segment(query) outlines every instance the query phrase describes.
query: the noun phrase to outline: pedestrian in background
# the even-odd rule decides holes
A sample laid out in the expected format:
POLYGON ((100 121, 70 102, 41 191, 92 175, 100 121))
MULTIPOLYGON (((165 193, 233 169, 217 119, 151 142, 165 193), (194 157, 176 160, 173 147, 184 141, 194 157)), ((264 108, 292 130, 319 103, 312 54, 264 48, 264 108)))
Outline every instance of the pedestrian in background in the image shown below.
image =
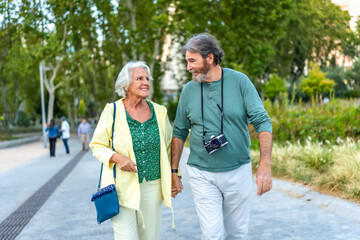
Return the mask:
POLYGON ((71 153, 68 145, 68 140, 70 137, 70 126, 68 122, 67 121, 65 116, 64 115, 61 119, 62 123, 61 125, 61 129, 60 131, 62 135, 62 140, 64 144, 66 151, 67 154, 71 153))
POLYGON ((55 120, 53 119, 51 119, 50 124, 46 126, 46 127, 45 131, 48 132, 48 136, 50 145, 50 157, 55 157, 56 139, 60 134, 59 127, 55 124, 55 120))
POLYGON ((82 149, 83 151, 87 151, 89 148, 89 144, 90 136, 92 132, 90 125, 85 118, 84 118, 81 123, 78 127, 78 136, 80 137, 82 144, 83 148, 82 149))

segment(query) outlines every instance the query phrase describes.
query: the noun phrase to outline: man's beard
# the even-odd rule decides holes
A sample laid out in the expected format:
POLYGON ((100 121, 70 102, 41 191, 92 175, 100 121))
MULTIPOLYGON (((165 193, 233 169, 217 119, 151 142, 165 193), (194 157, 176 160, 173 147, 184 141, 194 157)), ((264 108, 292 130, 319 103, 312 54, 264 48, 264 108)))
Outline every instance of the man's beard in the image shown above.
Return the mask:
POLYGON ((196 70, 190 70, 190 71, 192 74, 192 80, 200 83, 205 81, 210 70, 210 64, 207 64, 204 59, 203 64, 204 65, 200 68, 196 70), (196 76, 193 74, 197 72, 199 74, 196 76))

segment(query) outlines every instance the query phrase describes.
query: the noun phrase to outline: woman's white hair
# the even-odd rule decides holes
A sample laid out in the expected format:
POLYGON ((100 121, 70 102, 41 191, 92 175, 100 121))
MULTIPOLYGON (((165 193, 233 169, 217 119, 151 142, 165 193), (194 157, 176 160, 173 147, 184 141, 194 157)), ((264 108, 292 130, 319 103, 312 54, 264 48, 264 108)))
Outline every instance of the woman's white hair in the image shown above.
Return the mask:
POLYGON ((144 69, 147 73, 149 77, 150 80, 152 80, 150 69, 146 64, 145 62, 141 61, 130 61, 123 67, 119 74, 115 83, 115 92, 120 96, 124 97, 126 96, 126 92, 124 91, 124 87, 129 87, 131 80, 132 72, 131 70, 136 68, 140 68, 144 69))

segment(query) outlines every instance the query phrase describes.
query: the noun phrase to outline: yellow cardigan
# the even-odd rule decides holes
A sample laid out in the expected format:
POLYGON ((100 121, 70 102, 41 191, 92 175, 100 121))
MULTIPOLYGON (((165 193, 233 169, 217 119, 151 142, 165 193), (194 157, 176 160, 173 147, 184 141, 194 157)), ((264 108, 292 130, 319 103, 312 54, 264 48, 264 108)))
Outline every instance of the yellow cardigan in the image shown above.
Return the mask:
MULTIPOLYGON (((96 128, 94 132, 92 140, 90 144, 94 156, 104 164, 102 175, 102 180, 101 187, 114 183, 113 174, 112 170, 115 163, 108 163, 114 152, 111 148, 111 138, 113 118, 113 103, 108 103, 105 107, 102 113, 96 128)), ((171 165, 170 160, 172 129, 167 115, 167 111, 165 107, 150 101, 153 104, 159 128, 160 142, 160 158, 161 180, 161 186, 164 203, 167 207, 171 208, 171 165)), ((125 172, 116 167, 116 184, 115 184, 120 206, 139 210, 140 204, 140 188, 138 180, 138 174, 133 172, 125 172)), ((127 123, 125 108, 123 102, 124 99, 121 99, 116 102, 116 114, 114 132, 114 148, 116 152, 129 158, 135 163, 136 162, 130 130, 127 123)))

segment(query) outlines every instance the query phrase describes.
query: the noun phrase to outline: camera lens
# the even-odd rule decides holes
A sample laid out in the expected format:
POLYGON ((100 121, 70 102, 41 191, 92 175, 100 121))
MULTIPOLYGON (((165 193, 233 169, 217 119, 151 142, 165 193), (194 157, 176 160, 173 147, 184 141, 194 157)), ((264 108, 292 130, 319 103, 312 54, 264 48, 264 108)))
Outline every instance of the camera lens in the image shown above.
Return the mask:
POLYGON ((219 140, 217 139, 213 139, 211 142, 211 144, 212 148, 216 149, 220 147, 221 144, 219 140))

